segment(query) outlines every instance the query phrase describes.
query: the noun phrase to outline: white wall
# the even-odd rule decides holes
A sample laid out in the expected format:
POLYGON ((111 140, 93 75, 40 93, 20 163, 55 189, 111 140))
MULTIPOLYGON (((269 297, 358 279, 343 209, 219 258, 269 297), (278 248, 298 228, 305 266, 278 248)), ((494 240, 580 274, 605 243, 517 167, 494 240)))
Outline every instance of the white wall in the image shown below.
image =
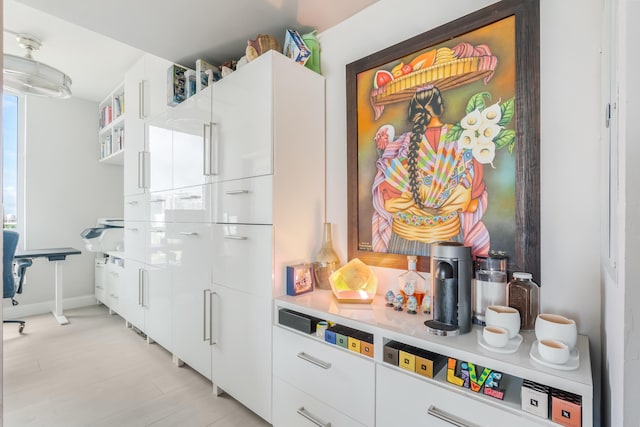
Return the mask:
MULTIPOLYGON (((64 295, 68 307, 93 301, 88 297, 94 294, 94 254, 86 251, 80 234, 85 228, 94 226, 98 217, 106 216, 123 217, 123 171, 121 166, 98 164, 98 136, 97 103, 78 99, 59 100, 30 96, 26 98, 25 170, 24 195, 26 233, 21 236, 19 248, 40 248, 73 247, 82 250, 82 254, 68 257, 64 264, 64 295)), ((20 303, 15 309, 4 306, 5 316, 28 314, 35 312, 45 312, 52 307, 54 294, 54 265, 45 259, 36 259, 27 272, 27 284, 22 295, 17 296, 20 303)))
MULTIPOLYGON (((602 0, 567 0, 563 1, 541 0, 540 76, 541 96, 541 305, 543 311, 565 314, 577 321, 580 332, 590 337, 592 364, 596 386, 594 393, 596 406, 599 398, 601 312, 600 301, 600 131, 602 124, 602 109, 600 103, 600 49, 602 0)), ((334 244, 343 261, 347 256, 346 99, 345 65, 401 41, 488 5, 494 1, 461 0, 450 2, 427 0, 382 0, 344 22, 320 34, 322 71, 326 77, 327 123, 327 221, 334 223, 334 244)), ((377 272, 383 286, 393 283, 398 271, 378 268, 377 272)))

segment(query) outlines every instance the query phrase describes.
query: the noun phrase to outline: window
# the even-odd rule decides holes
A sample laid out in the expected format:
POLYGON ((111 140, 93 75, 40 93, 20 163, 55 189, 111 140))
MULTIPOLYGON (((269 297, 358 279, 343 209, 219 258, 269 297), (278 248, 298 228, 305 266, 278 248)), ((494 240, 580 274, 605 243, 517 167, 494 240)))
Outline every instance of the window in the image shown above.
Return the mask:
POLYGON ((17 228, 18 210, 18 157, 19 137, 18 133, 19 125, 19 119, 18 117, 20 97, 9 93, 3 93, 3 116, 2 120, 3 128, 3 153, 2 157, 3 161, 2 169, 3 173, 2 181, 3 183, 2 202, 4 206, 3 220, 4 228, 17 228))

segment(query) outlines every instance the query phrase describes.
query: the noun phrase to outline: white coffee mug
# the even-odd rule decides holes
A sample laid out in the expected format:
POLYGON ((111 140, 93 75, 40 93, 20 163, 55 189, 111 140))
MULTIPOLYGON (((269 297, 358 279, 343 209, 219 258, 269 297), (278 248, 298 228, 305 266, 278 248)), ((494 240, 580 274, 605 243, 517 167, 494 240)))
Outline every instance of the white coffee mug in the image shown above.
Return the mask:
POLYGON ((551 339, 545 339, 538 341, 538 351, 541 357, 545 360, 551 363, 556 364, 563 364, 567 362, 569 358, 570 354, 570 350, 568 346, 564 343, 560 341, 551 339))
POLYGON ((535 334, 538 341, 546 339, 559 340, 566 344, 571 350, 575 347, 577 340, 577 326, 574 320, 565 317, 560 315, 544 313, 538 315, 535 325, 535 334))
POLYGON ((520 315, 518 310, 512 307, 497 305, 492 305, 487 307, 485 314, 485 322, 487 326, 497 326, 508 330, 510 339, 515 337, 519 333, 520 327, 520 315))
POLYGON ((483 330, 483 337, 485 341, 489 346, 498 348, 505 347, 509 340, 509 332, 504 328, 496 326, 486 326, 483 330))

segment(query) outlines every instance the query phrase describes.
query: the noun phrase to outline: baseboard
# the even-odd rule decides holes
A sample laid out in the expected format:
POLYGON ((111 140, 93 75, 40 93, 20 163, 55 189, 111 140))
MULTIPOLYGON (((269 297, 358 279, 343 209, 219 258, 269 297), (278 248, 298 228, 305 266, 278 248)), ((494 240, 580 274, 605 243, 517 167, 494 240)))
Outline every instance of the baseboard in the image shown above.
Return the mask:
MULTIPOLYGON (((3 319, 13 319, 48 313, 54 309, 54 301, 45 301, 45 302, 29 304, 20 304, 16 306, 3 306, 3 319)), ((89 306, 98 304, 95 295, 88 295, 64 299, 63 306, 65 310, 70 309, 89 306)))

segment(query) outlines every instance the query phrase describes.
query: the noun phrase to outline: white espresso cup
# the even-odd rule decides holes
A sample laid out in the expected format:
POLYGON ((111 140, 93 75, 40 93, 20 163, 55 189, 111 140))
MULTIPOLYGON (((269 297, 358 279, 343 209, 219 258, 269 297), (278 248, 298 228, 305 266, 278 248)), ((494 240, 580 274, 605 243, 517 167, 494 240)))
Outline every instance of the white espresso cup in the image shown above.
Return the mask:
POLYGON ((538 315, 535 325, 535 334, 538 341, 549 339, 561 341, 567 345, 571 351, 575 346, 577 341, 577 327, 575 321, 560 315, 544 313, 538 315))
POLYGON ((487 326, 495 326, 503 328, 508 331, 510 339, 515 337, 519 333, 520 327, 520 314, 518 310, 512 307, 499 305, 492 305, 487 307, 485 314, 485 322, 487 326))
POLYGON ((504 328, 496 326, 485 326, 483 330, 483 337, 485 341, 489 346, 498 348, 505 347, 509 340, 509 335, 508 331, 504 328))
POLYGON ((538 342, 538 351, 541 357, 545 360, 551 363, 556 364, 563 364, 567 362, 569 358, 570 354, 570 350, 568 346, 561 341, 550 339, 544 339, 539 341, 538 342))

